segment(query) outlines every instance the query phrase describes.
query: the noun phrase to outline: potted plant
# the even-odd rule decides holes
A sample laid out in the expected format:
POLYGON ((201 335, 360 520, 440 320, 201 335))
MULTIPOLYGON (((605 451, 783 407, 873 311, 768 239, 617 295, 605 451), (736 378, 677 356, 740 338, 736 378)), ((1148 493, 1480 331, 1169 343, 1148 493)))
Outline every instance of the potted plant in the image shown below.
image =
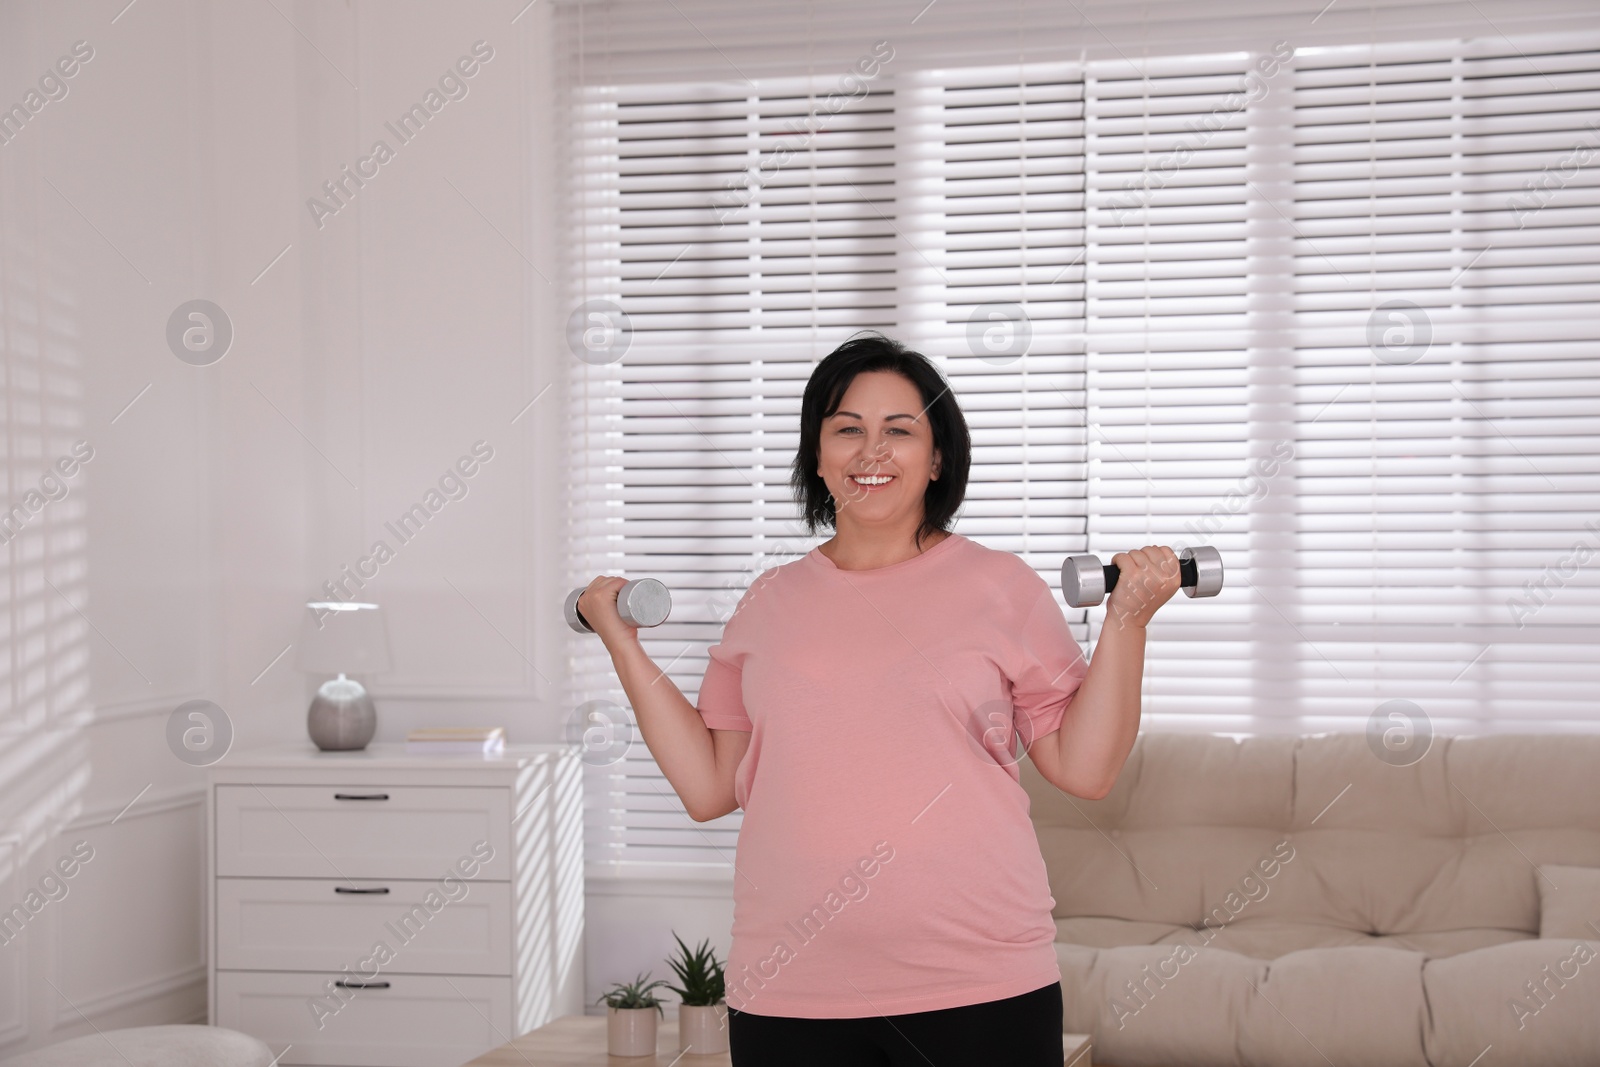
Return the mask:
POLYGON ((679 1051, 692 1054, 725 1053, 729 1050, 727 1028, 727 1008, 724 1001, 725 985, 723 967, 709 947, 709 941, 703 941, 692 953, 674 931, 680 955, 668 961, 683 986, 668 986, 681 1000, 679 1011, 679 1051))
POLYGON ((656 1052, 658 1016, 663 1015, 662 1006, 651 990, 666 984, 665 979, 646 983, 649 976, 647 971, 631 983, 617 983, 598 999, 608 1006, 607 1044, 609 1054, 615 1056, 637 1056, 652 1055, 656 1052))

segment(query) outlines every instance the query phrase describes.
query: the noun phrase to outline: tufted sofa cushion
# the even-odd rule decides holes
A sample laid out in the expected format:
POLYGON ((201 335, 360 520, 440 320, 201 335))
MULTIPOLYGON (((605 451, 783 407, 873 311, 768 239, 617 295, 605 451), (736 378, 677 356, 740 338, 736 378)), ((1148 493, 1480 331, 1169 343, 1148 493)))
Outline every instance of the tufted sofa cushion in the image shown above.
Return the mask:
POLYGON ((1544 938, 1589 938, 1600 934, 1600 868, 1562 866, 1553 864, 1540 864, 1538 885, 1541 899, 1540 936, 1544 938))
POLYGON ((1492 1042, 1522 1067, 1600 1064, 1600 965, 1574 961, 1575 943, 1600 953, 1600 941, 1540 940, 1539 863, 1600 867, 1600 737, 1539 735, 1438 738, 1424 759, 1406 768, 1376 759, 1362 734, 1233 738, 1186 734, 1143 734, 1111 794, 1096 802, 1068 796, 1048 785, 1027 760, 1021 768, 1053 893, 1068 1030, 1095 1033, 1096 1059, 1119 1065, 1345 1064, 1426 1067, 1469 1063, 1492 1042))

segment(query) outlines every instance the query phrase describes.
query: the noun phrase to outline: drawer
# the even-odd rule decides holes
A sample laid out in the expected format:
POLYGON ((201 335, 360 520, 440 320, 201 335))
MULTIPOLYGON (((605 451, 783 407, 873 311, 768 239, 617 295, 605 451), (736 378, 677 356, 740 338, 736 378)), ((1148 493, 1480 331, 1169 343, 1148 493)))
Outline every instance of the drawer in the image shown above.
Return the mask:
POLYGON ((376 1067, 455 1067, 511 1039, 511 979, 459 976, 415 976, 379 974, 375 982, 388 982, 388 987, 338 991, 348 1000, 330 994, 324 983, 345 977, 336 972, 275 973, 216 971, 216 1025, 245 1032, 265 1042, 276 1053, 290 1046, 278 1063, 376 1067))
POLYGON ((362 881, 218 878, 216 885, 216 947, 218 968, 269 970, 325 969, 336 973, 347 966, 354 974, 370 973, 377 946, 383 945, 390 959, 377 958, 382 970, 414 974, 510 975, 511 884, 456 877, 443 881, 362 881))
POLYGON ((510 790, 474 787, 221 785, 216 787, 216 874, 225 877, 301 877, 321 879, 439 879, 465 860, 469 870, 485 855, 472 880, 509 880, 510 790))

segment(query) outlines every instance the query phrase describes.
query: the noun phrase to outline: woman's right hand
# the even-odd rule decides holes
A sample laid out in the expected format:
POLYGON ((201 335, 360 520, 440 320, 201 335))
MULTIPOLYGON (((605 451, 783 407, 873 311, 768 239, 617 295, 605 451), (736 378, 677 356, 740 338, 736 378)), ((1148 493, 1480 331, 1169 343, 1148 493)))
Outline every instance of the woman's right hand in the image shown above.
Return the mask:
POLYGON ((583 587, 575 605, 591 629, 603 640, 636 720, 637 733, 695 822, 709 821, 737 809, 736 774, 752 735, 750 731, 715 730, 708 728, 695 705, 688 701, 664 668, 654 663, 645 651, 637 629, 623 619, 618 609, 617 598, 627 579, 602 574, 583 587))
POLYGON ((621 618, 617 604, 619 592, 628 580, 622 577, 602 575, 592 580, 580 596, 576 607, 590 627, 608 647, 619 638, 637 637, 637 631, 621 618))

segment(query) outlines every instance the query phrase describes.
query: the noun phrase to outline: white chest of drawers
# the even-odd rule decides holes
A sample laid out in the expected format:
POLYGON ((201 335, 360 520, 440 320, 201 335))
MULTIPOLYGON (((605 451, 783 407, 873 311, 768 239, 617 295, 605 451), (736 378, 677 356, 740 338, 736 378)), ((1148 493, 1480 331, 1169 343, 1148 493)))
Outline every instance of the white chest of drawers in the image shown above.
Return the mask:
POLYGON ((357 753, 321 752, 306 744, 232 753, 211 769, 208 799, 208 964, 210 1021, 259 1037, 288 1065, 331 1067, 453 1067, 557 1017, 584 1011, 582 961, 584 902, 580 762, 576 748, 557 745, 508 746, 498 758, 408 755, 399 744, 374 744, 357 753))

